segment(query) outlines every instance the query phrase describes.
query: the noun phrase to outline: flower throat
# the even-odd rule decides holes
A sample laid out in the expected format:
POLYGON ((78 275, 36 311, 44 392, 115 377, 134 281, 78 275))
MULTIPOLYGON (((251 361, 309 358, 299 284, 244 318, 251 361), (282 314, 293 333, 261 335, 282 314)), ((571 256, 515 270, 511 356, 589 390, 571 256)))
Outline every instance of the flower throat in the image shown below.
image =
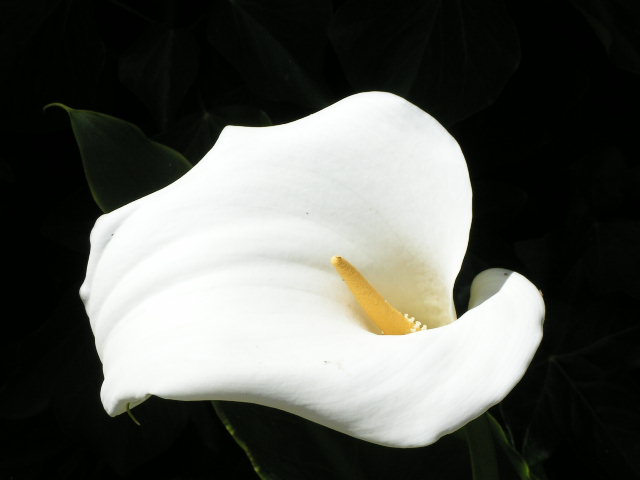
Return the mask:
POLYGON ((422 331, 427 329, 426 325, 423 325, 413 317, 402 313, 396 309, 388 302, 382 296, 350 262, 339 256, 334 256, 330 261, 343 279, 360 305, 366 313, 380 329, 383 335, 402 335, 422 331))

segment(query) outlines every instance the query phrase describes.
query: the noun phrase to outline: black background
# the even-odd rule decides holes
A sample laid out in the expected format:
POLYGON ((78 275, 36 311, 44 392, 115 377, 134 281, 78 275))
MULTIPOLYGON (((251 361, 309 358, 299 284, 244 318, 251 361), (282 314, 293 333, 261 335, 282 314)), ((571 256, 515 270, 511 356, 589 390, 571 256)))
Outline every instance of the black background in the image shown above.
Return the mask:
MULTIPOLYGON (((153 399, 137 409, 145 424, 137 428, 125 415, 111 420, 99 403, 101 369, 77 291, 84 277, 90 228, 100 212, 91 197, 68 118, 61 110, 41 110, 50 101, 106 113, 138 125, 152 138, 172 146, 194 163, 209 149, 224 124, 264 125, 297 119, 357 91, 376 89, 397 92, 437 117, 459 141, 467 159, 474 189, 474 219, 469 250, 456 290, 460 302, 474 273, 497 265, 518 270, 543 290, 547 309, 544 341, 527 375, 505 401, 492 411, 539 478, 627 479, 640 477, 640 332, 637 302, 640 296, 640 170, 638 166, 640 87, 640 8, 635 0, 561 0, 532 2, 489 0, 404 0, 393 4, 380 0, 262 0, 210 1, 6 0, 0 4, 0 218, 2 227, 3 307, 0 343, 0 435, 7 444, 0 454, 0 474, 7 478, 256 478, 247 459, 222 426, 209 403, 182 403, 153 399)), ((349 474, 334 466, 327 470, 299 467, 311 478, 469 478, 468 467, 438 469, 438 461, 446 463, 446 439, 435 446, 404 453, 358 445, 349 474), (372 457, 384 458, 387 467, 371 468, 372 457), (401 460, 406 468, 388 468, 401 460)), ((300 461, 322 466, 311 447, 300 461)), ((504 478, 517 478, 507 469, 504 478)))

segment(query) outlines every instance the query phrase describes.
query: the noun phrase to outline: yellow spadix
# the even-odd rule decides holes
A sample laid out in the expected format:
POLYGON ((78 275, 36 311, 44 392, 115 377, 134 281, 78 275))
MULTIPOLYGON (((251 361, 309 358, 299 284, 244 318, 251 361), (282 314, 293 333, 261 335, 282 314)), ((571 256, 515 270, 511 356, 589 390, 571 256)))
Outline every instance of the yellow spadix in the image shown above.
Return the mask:
POLYGON ((396 309, 388 302, 384 298, 351 263, 342 257, 338 256, 333 256, 331 262, 345 282, 358 302, 366 313, 376 324, 385 335, 402 335, 419 331, 426 330, 427 327, 408 315, 402 313, 396 309))

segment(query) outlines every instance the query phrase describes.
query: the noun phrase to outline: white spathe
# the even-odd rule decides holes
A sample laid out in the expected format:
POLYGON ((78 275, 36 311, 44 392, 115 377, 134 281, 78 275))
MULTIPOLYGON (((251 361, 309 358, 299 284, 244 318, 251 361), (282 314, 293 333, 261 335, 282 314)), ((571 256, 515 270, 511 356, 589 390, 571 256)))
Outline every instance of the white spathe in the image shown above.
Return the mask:
POLYGON ((466 164, 457 143, 435 119, 403 99, 388 93, 371 92, 353 95, 313 115, 288 124, 261 128, 227 127, 206 157, 184 177, 163 189, 101 217, 94 228, 87 277, 81 290, 104 369, 102 401, 109 415, 118 415, 152 395, 177 400, 236 400, 278 408, 364 440, 388 446, 409 447, 427 445, 464 425, 504 398, 524 374, 541 339, 545 305, 536 287, 518 273, 497 269, 487 270, 474 279, 470 309, 456 321, 451 292, 467 246, 471 217, 471 190, 466 164), (430 330, 402 336, 379 335, 329 261, 336 254, 352 262, 395 307, 429 326, 430 330))

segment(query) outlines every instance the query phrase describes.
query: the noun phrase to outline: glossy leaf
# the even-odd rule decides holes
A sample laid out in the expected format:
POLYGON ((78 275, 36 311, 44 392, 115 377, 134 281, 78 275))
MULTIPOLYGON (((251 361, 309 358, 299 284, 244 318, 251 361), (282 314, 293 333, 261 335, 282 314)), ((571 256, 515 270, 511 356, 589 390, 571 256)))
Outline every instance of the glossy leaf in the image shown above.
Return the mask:
POLYGON ((188 171, 192 166, 181 154, 170 148, 148 139, 138 127, 123 120, 100 113, 86 110, 77 110, 58 103, 47 105, 61 107, 68 113, 73 131, 80 151, 86 176, 95 201, 104 212, 108 212, 168 185, 188 171))
POLYGON ((330 28, 330 37, 349 82, 357 90, 386 90, 408 98, 447 125, 465 118, 489 105, 497 98, 508 79, 518 66, 520 55, 517 33, 501 0, 457 0, 446 2, 435 0, 404 0, 398 3, 390 3, 383 0, 350 0, 337 10, 330 28))

